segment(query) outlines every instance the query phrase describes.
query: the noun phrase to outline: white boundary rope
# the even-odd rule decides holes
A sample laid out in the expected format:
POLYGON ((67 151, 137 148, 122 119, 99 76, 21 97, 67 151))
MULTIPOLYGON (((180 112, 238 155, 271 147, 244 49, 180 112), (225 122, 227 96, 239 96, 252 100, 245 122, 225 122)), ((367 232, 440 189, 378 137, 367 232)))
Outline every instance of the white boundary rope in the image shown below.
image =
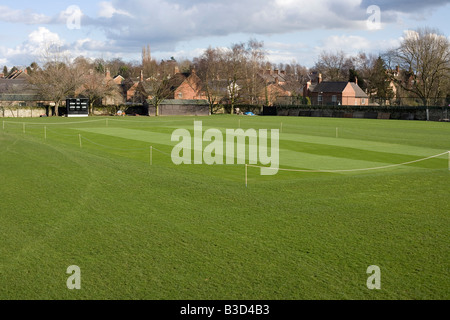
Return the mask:
POLYGON ((103 122, 106 120, 102 119, 97 119, 99 120, 92 120, 73 122, 66 122, 56 123, 52 123, 26 122, 7 121, 3 121, 3 123, 17 124, 34 125, 59 125, 59 126, 71 124, 81 124, 86 123, 97 122, 102 121, 103 122))
POLYGON ((447 151, 447 152, 421 159, 407 162, 403 163, 377 167, 367 168, 354 169, 336 170, 305 170, 289 169, 277 168, 279 169, 274 168, 252 165, 248 165, 248 167, 274 169, 281 171, 298 172, 321 173, 331 173, 348 172, 367 171, 374 170, 378 170, 401 166, 402 166, 419 162, 425 161, 430 159, 435 158, 448 154, 449 154, 450 157, 450 151, 447 151))

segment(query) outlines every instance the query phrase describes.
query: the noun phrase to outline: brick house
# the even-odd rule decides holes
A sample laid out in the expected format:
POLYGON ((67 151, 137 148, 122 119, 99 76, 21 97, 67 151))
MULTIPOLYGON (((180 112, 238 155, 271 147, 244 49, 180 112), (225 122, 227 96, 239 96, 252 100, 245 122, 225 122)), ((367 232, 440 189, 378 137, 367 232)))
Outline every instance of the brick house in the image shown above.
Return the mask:
POLYGON ((369 96, 358 86, 357 82, 334 82, 322 81, 321 75, 319 75, 317 84, 313 85, 309 81, 304 88, 304 97, 309 97, 312 105, 335 105, 358 106, 369 106, 369 96))
POLYGON ((276 70, 264 70, 260 71, 259 76, 264 83, 264 92, 260 93, 261 98, 264 97, 261 101, 270 106, 280 102, 284 99, 288 98, 292 96, 292 92, 287 88, 288 78, 286 72, 275 69, 276 70))
POLYGON ((178 100, 202 100, 207 99, 205 92, 203 90, 203 85, 201 80, 193 69, 190 74, 185 73, 180 75, 180 73, 174 76, 183 75, 180 78, 181 82, 178 86, 174 86, 173 96, 169 97, 178 100))
MULTIPOLYGON (((181 73, 179 72, 172 76, 168 81, 168 88, 169 93, 166 99, 183 100, 203 100, 207 99, 206 95, 203 89, 203 85, 201 80, 196 73, 194 69, 189 73, 181 73)), ((127 101, 130 102, 143 102, 149 99, 152 99, 153 95, 154 87, 156 83, 150 79, 144 80, 143 73, 141 72, 140 82, 129 83, 126 91, 127 101)), ((126 81, 124 85, 127 85, 126 81)))

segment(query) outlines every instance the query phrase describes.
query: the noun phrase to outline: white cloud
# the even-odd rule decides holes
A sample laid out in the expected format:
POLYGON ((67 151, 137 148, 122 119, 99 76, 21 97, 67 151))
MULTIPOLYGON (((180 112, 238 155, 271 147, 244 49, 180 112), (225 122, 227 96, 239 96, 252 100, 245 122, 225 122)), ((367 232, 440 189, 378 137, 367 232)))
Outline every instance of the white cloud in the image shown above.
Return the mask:
POLYGON ((104 1, 99 3, 99 7, 100 7, 99 11, 98 16, 104 18, 111 18, 115 15, 122 15, 130 17, 133 17, 130 13, 124 10, 116 9, 111 2, 108 2, 104 1))
POLYGON ((361 36, 351 35, 334 35, 328 37, 321 41, 321 45, 315 47, 314 50, 317 57, 322 51, 332 52, 341 51, 349 55, 354 55, 362 51, 367 52, 374 52, 379 53, 396 47, 399 45, 401 38, 395 39, 371 40, 361 36))
POLYGON ((6 6, 0 6, 0 21, 8 22, 13 23, 36 24, 43 24, 51 22, 51 18, 43 14, 34 13, 27 10, 18 10, 12 9, 6 6))
POLYGON ((63 43, 58 34, 56 33, 51 32, 51 31, 44 27, 39 27, 38 29, 30 33, 28 37, 28 41, 30 45, 33 45, 40 46, 48 44, 57 45, 62 45, 63 43))

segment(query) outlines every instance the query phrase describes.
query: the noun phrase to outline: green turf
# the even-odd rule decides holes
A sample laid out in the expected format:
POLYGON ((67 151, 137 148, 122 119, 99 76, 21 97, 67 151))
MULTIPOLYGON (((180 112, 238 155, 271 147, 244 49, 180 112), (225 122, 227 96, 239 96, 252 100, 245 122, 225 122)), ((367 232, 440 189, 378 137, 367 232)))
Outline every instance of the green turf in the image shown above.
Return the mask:
POLYGON ((244 187, 244 165, 173 165, 169 155, 175 143, 170 141, 171 133, 180 127, 193 131, 193 120, 203 121, 204 128, 282 129, 280 145, 280 166, 287 169, 328 170, 371 168, 408 162, 450 151, 450 127, 447 123, 320 118, 210 116, 212 117, 47 119, 6 119, 0 135, 0 299, 389 299, 450 299, 449 254, 450 171, 448 155, 408 165, 379 170, 338 173, 280 172, 275 176, 259 176, 259 168, 248 168, 248 188, 244 187), (68 290, 66 268, 77 264, 81 269, 82 290, 68 290), (369 290, 366 284, 370 264, 381 267, 381 290, 369 290), (150 145, 155 149, 150 167, 150 145))

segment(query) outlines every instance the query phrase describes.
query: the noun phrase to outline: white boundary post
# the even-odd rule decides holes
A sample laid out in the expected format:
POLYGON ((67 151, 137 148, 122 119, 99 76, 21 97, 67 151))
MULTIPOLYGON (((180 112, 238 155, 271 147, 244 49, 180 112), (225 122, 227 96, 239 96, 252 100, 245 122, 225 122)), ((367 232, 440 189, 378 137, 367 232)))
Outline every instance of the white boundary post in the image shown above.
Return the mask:
POLYGON ((248 166, 249 165, 245 164, 245 185, 247 189, 248 186, 248 166))
POLYGON ((152 162, 153 155, 153 146, 150 146, 150 163, 151 167, 152 165, 153 160, 152 162))
POLYGON ((450 151, 448 151, 448 159, 449 157, 448 161, 449 163, 448 162, 449 168, 449 172, 450 170, 450 151))

